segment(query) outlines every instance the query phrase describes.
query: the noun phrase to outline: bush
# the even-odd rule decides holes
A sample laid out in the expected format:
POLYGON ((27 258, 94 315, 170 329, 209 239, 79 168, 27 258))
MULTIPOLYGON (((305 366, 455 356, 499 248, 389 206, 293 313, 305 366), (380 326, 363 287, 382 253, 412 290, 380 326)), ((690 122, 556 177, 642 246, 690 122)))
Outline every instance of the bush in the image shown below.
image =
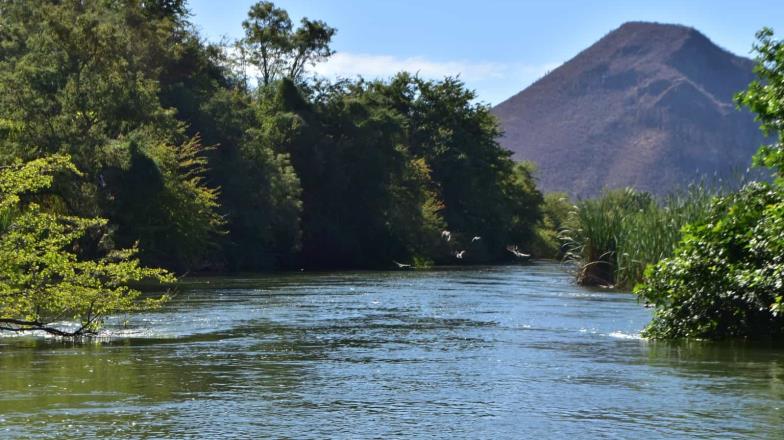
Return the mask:
POLYGON ((634 290, 642 299, 656 306, 654 318, 644 332, 651 338, 672 338, 691 337, 716 339, 732 337, 762 338, 784 335, 784 189, 764 183, 752 183, 737 193, 717 199, 710 208, 709 215, 703 220, 687 226, 684 230, 684 237, 672 258, 665 259, 646 271, 644 283, 634 290))
POLYGON ((646 336, 657 338, 675 338, 688 337, 718 339, 736 337, 761 339, 784 336, 784 192, 784 98, 784 41, 775 40, 771 29, 764 29, 757 34, 755 73, 760 79, 751 83, 747 90, 738 94, 735 99, 755 112, 765 134, 771 136, 773 143, 761 147, 755 158, 755 164, 769 167, 774 171, 775 183, 751 183, 739 192, 719 199, 713 204, 707 217, 685 228, 685 234, 673 256, 646 270, 645 282, 634 290, 640 297, 656 306, 654 318, 645 331, 646 336))

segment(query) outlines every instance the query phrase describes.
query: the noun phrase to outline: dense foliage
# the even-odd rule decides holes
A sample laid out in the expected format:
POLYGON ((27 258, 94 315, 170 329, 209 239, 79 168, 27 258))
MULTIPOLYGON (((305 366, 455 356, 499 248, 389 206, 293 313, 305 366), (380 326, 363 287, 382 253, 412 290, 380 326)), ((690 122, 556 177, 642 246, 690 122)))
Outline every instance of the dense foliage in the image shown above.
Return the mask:
POLYGON ((784 132, 784 75, 784 41, 774 39, 773 30, 766 28, 757 33, 758 42, 754 47, 756 54, 756 63, 755 72, 759 78, 750 84, 747 90, 740 93, 735 97, 738 103, 746 106, 756 114, 756 120, 760 122, 760 129, 768 136, 773 136, 773 143, 761 147, 755 157, 755 164, 772 168, 776 173, 779 187, 784 184, 784 132))
POLYGON ((708 218, 685 227, 683 238, 673 256, 648 269, 645 283, 635 290, 646 301, 656 306, 655 318, 645 331, 650 336, 660 338, 698 337, 702 338, 751 337, 784 335, 784 191, 768 184, 756 183, 749 185, 737 193, 720 198, 712 206, 708 218))
POLYGON ((267 1, 253 5, 242 25, 244 38, 224 45, 205 44, 188 20, 184 0, 119 1, 34 1, 0 1, 0 165, 60 154, 69 155, 80 174, 58 175, 51 188, 61 206, 43 206, 69 215, 107 218, 107 247, 128 248, 137 243, 140 259, 147 264, 178 270, 258 270, 309 267, 391 267, 394 262, 453 263, 461 250, 464 262, 491 261, 506 257, 506 245, 527 246, 535 237, 535 225, 540 221, 542 200, 528 167, 516 165, 496 141, 499 126, 485 105, 455 77, 432 82, 404 73, 385 81, 344 80, 331 83, 308 76, 308 68, 332 56, 331 41, 337 31, 321 21, 303 18, 296 27, 286 11, 267 1))
POLYGON ((737 100, 755 112, 764 132, 773 136, 773 143, 762 147, 755 158, 757 163, 773 168, 777 178, 774 184, 758 183, 749 184, 739 192, 717 199, 711 207, 708 217, 685 228, 685 235, 673 256, 648 269, 644 283, 636 288, 638 295, 656 307, 654 319, 645 332, 649 337, 662 338, 694 337, 715 339, 733 337, 760 338, 781 337, 784 333, 784 186, 784 124, 784 42, 774 39, 772 31, 766 29, 758 33, 759 42, 755 47, 758 63, 755 70, 759 77, 746 91, 739 94, 737 100))
POLYGON ((563 259, 568 249, 564 242, 562 233, 570 228, 570 223, 573 219, 573 214, 575 210, 575 205, 570 199, 569 194, 558 192, 544 194, 542 206, 542 220, 535 230, 536 237, 531 246, 530 253, 538 258, 563 259))
POLYGON ((106 221, 99 218, 83 218, 45 210, 41 206, 48 196, 40 192, 49 189, 56 173, 66 171, 77 172, 67 156, 53 156, 46 159, 37 159, 22 165, 11 165, 0 170, 0 330, 15 331, 42 330, 59 336, 76 336, 95 332, 108 314, 154 307, 164 301, 167 297, 149 298, 139 302, 140 292, 129 287, 129 283, 143 280, 174 281, 164 270, 144 268, 135 257, 137 250, 133 248, 105 251, 99 258, 85 259, 80 256, 82 248, 86 246, 100 247, 100 240, 106 221), (62 322, 75 323, 70 327, 62 322), (39 197, 30 197, 37 192, 39 197))
POLYGON ((5 162, 15 159, 28 160, 56 153, 68 154, 81 172, 79 176, 59 180, 56 184, 70 213, 92 217, 98 215, 107 217, 116 231, 114 238, 120 246, 129 246, 138 240, 144 260, 185 268, 204 258, 213 248, 222 223, 217 211, 217 191, 206 185, 202 178, 205 164, 201 158, 204 152, 197 138, 189 137, 171 109, 162 107, 159 97, 160 80, 170 62, 184 56, 180 42, 185 36, 177 9, 168 12, 159 6, 171 2, 42 2, 8 1, 0 4, 0 148, 5 162))

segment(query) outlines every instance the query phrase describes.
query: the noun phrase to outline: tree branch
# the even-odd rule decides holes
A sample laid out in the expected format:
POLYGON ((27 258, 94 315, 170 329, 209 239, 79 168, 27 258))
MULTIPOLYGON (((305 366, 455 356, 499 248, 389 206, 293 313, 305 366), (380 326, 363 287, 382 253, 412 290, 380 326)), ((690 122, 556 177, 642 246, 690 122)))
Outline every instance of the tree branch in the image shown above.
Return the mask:
POLYGON ((86 325, 81 326, 80 328, 72 332, 64 331, 54 327, 49 326, 44 323, 37 321, 30 321, 7 318, 0 318, 0 330, 19 333, 29 331, 40 330, 53 335, 64 337, 74 337, 92 334, 92 332, 85 331, 86 325), (15 327, 8 326, 10 325, 15 327))

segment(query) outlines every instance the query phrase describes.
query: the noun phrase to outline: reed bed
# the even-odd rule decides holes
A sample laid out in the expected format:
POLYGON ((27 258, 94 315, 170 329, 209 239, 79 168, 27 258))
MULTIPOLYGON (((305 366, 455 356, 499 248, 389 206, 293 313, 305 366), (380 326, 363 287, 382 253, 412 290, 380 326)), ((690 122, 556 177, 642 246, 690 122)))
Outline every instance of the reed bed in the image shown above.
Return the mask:
POLYGON ((578 283, 587 285, 628 288, 641 281, 646 267, 671 255, 682 236, 681 232, 684 225, 698 220, 706 214, 714 197, 723 192, 718 186, 701 183, 692 185, 683 190, 658 199, 649 194, 628 189, 605 192, 601 197, 578 202, 575 206, 566 227, 561 231, 560 237, 566 248, 565 260, 576 263, 578 283))

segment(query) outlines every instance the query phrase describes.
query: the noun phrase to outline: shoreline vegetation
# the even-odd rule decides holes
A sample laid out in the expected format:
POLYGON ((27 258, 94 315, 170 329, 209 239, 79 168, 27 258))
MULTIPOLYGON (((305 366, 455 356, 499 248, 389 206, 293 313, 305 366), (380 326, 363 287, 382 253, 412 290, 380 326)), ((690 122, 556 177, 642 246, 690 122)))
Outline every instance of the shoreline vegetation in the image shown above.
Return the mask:
POLYGON ((610 190, 595 198, 578 201, 563 220, 558 236, 563 248, 563 260, 574 263, 577 268, 575 277, 579 285, 611 288, 630 289, 643 280, 646 267, 672 255, 682 237, 681 229, 685 226, 705 218, 714 198, 731 191, 729 186, 724 188, 703 181, 689 186, 684 190, 658 198, 648 193, 636 191, 632 188, 610 190))
POLYGON ((490 263, 516 259, 506 248, 527 249, 541 216, 541 197, 528 164, 516 164, 498 142, 498 122, 457 77, 431 81, 403 72, 387 80, 344 79, 328 81, 309 75, 309 68, 333 55, 330 43, 337 30, 317 19, 293 23, 286 11, 267 1, 253 5, 241 25, 246 36, 235 42, 206 43, 189 20, 184 0, 140 2, 3 2, 0 6, 0 169, 4 183, 0 190, 0 241, 8 250, 23 249, 25 258, 0 262, 0 320, 9 331, 41 329, 57 333, 49 324, 66 320, 81 323, 73 334, 94 333, 106 315, 131 309, 139 293, 127 285, 144 277, 169 281, 172 273, 372 268, 442 264, 490 263), (52 171, 39 186, 31 187, 24 182, 28 167, 42 163, 52 171))
POLYGON ((577 262, 579 284, 631 288, 656 311, 646 335, 653 338, 763 338, 784 335, 784 219, 781 91, 784 85, 778 69, 784 62, 784 45, 767 29, 759 33, 757 81, 737 97, 738 104, 748 106, 778 142, 761 149, 755 161, 776 171, 775 183, 748 183, 740 191, 716 190, 702 184, 663 199, 629 189, 610 191, 597 198, 572 203, 565 194, 542 194, 536 186, 534 164, 512 161, 511 153, 497 144, 501 131, 495 117, 457 77, 435 81, 402 72, 386 80, 343 79, 331 82, 309 75, 309 69, 334 54, 330 44, 338 31, 319 19, 293 23, 286 11, 265 0, 253 5, 241 25, 246 35, 236 42, 206 43, 189 21, 186 2, 179 0, 120 3, 11 1, 0 4, 0 330, 19 332, 41 330, 60 336, 94 335, 109 314, 157 308, 170 296, 144 298, 132 285, 143 280, 172 284, 176 273, 214 273, 295 270, 426 268, 436 265, 497 263, 545 256, 577 262), (52 324, 65 320, 80 324, 67 331, 52 324))

